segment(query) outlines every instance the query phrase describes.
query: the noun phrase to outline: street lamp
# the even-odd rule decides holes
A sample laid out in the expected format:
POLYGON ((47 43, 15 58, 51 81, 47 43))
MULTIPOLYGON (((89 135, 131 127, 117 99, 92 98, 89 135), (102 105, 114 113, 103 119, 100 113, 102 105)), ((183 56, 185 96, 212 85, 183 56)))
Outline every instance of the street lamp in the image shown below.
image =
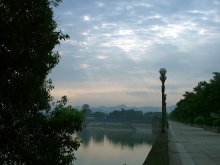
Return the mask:
POLYGON ((165 93, 164 95, 165 91, 165 84, 164 86, 167 77, 165 76, 167 75, 165 75, 167 71, 166 70, 165 68, 161 68, 159 71, 160 75, 160 79, 162 83, 161 92, 162 90, 162 132, 165 132, 166 120, 166 112, 165 93))

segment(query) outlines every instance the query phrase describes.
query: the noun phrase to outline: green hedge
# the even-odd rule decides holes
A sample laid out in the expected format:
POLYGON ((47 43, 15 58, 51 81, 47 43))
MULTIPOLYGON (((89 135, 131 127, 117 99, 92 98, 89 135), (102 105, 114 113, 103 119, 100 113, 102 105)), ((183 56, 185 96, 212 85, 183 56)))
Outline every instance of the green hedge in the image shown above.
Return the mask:
POLYGON ((195 123, 193 124, 204 124, 205 122, 205 118, 202 116, 197 116, 198 117, 195 117, 193 122, 195 123))
POLYGON ((220 119, 217 119, 213 121, 213 126, 218 127, 220 127, 220 119))

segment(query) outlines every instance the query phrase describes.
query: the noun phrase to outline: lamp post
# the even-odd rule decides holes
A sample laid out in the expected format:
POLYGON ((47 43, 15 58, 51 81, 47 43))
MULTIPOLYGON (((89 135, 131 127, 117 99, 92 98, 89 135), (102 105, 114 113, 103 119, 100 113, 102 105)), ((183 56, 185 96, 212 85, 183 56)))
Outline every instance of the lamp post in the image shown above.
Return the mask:
POLYGON ((162 90, 162 132, 165 132, 166 120, 166 109, 165 105, 166 107, 165 103, 166 105, 165 100, 165 93, 164 95, 165 91, 165 84, 164 86, 167 77, 166 76, 166 72, 167 72, 165 68, 161 68, 159 71, 160 75, 160 79, 162 83, 161 92, 162 90))

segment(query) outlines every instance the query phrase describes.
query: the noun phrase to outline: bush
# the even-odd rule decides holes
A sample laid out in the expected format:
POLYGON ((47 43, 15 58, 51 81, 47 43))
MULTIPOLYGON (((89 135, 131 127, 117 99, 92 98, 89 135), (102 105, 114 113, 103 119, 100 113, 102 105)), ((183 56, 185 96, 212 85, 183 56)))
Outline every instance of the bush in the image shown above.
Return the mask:
POLYGON ((206 117, 208 118, 205 118, 204 124, 208 126, 212 126, 213 120, 214 119, 210 117, 206 117))
POLYGON ((196 117, 195 117, 193 121, 195 125, 196 124, 204 124, 205 120, 206 119, 202 116, 198 116, 196 117))
POLYGON ((193 121, 193 118, 189 118, 185 121, 188 123, 193 123, 194 119, 193 121))
POLYGON ((215 119, 217 120, 214 120, 212 124, 213 124, 214 127, 216 127, 220 126, 220 119, 215 119))

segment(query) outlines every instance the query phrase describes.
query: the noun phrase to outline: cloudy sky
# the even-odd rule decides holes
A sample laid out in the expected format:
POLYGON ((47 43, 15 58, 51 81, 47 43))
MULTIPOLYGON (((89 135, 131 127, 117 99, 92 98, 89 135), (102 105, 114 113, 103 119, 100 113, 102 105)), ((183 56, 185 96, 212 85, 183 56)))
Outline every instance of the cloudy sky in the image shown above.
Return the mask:
POLYGON ((59 28, 70 36, 69 40, 61 42, 60 46, 55 48, 61 53, 61 59, 58 65, 48 77, 52 78, 55 88, 51 93, 56 99, 66 94, 69 99, 69 104, 76 105, 81 105, 86 103, 92 106, 97 106, 101 105, 110 106, 121 104, 125 104, 129 106, 160 106, 161 102, 161 93, 160 89, 161 85, 158 72, 161 67, 165 67, 167 71, 166 91, 167 95, 167 104, 172 105, 179 101, 186 90, 189 91, 200 81, 208 81, 212 76, 212 72, 220 72, 220 0, 98 0, 64 0, 55 10, 55 18, 59 28))

